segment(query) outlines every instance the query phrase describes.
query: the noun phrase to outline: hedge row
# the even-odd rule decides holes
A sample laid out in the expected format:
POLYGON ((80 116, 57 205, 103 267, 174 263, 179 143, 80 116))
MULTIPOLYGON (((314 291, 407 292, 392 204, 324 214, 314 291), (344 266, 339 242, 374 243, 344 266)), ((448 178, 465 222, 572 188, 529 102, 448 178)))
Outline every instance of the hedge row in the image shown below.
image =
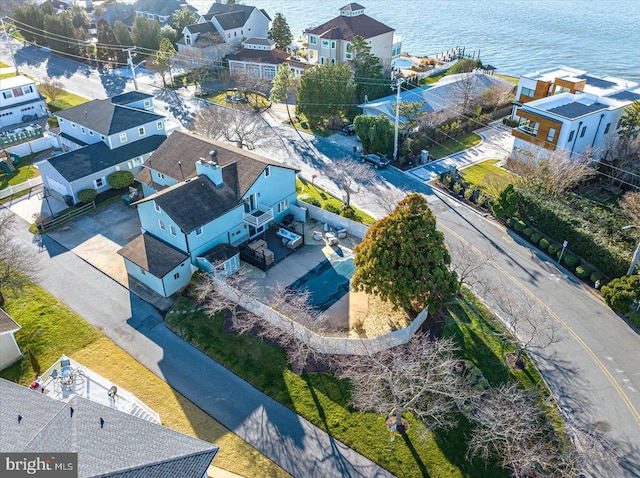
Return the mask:
MULTIPOLYGON (((601 214, 597 218, 586 216, 562 205, 557 201, 551 201, 547 198, 540 198, 528 192, 516 189, 518 209, 518 216, 526 221, 527 225, 533 226, 544 234, 552 242, 562 243, 565 239, 569 244, 571 249, 577 253, 587 262, 599 269, 606 275, 612 277, 619 277, 625 274, 631 258, 625 244, 615 243, 612 239, 612 229, 619 231, 620 227, 615 218, 603 217, 602 211, 593 214, 601 214), (606 226, 606 230, 597 230, 602 224, 606 226)), ((592 204, 590 209, 596 209, 592 204)), ((518 228, 513 226, 519 233, 518 228)))

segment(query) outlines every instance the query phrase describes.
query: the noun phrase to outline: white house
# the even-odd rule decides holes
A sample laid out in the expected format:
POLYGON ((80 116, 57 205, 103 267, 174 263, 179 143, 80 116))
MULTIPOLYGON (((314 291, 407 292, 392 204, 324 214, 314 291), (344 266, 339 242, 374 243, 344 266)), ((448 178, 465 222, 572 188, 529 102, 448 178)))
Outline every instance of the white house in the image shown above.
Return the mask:
POLYGON ((39 92, 36 86, 36 82, 27 77, 22 75, 13 77, 3 78, 0 82, 0 128, 33 120, 39 117, 48 116, 48 111, 45 99, 39 92))
POLYGON ((562 151, 570 157, 587 153, 596 158, 602 158, 606 156, 610 140, 616 138, 624 108, 634 101, 640 100, 640 86, 635 82, 608 76, 598 76, 585 71, 564 66, 560 66, 524 75, 520 78, 512 117, 519 122, 517 127, 512 130, 514 141, 513 152, 536 157, 546 154, 550 151, 562 151))
POLYGON ((258 78, 268 80, 272 80, 275 76, 280 65, 286 62, 293 73, 295 78, 299 78, 309 65, 300 61, 291 58, 291 55, 284 51, 277 49, 275 41, 265 38, 257 38, 253 37, 242 42, 243 49, 238 52, 227 57, 230 73, 233 76, 244 74, 258 78))
POLYGON ((184 55, 193 57, 194 61, 202 59, 208 62, 220 61, 224 56, 238 49, 242 41, 251 37, 267 38, 271 19, 265 10, 246 5, 237 4, 229 5, 225 3, 214 2, 208 12, 200 17, 197 24, 186 26, 182 32, 183 38, 177 42, 178 52, 184 55))
POLYGON ((11 365, 23 357, 14 335, 21 327, 0 307, 0 371, 11 365))
POLYGON ((41 175, 45 188, 52 193, 61 197, 67 196, 77 203, 77 193, 84 189, 94 189, 99 193, 109 189, 107 178, 111 173, 121 170, 131 170, 135 176, 150 155, 166 138, 165 117, 153 112, 153 95, 137 92, 129 92, 108 99, 96 100, 71 108, 56 113, 60 127, 59 142, 64 153, 36 163, 41 175))
POLYGON ((357 3, 350 3, 340 8, 338 16, 319 26, 307 29, 305 33, 308 44, 308 61, 312 64, 339 64, 352 60, 351 43, 355 36, 361 36, 368 42, 371 54, 379 58, 383 67, 389 68, 393 59, 398 58, 401 52, 401 38, 395 34, 394 29, 364 14, 365 7, 357 3))

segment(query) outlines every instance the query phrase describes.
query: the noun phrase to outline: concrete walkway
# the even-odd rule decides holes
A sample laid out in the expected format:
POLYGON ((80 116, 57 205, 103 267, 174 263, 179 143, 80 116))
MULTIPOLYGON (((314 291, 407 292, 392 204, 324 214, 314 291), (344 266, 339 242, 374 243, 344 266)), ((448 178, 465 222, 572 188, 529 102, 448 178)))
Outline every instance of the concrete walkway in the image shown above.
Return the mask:
POLYGON ((122 286, 58 244, 45 234, 39 243, 28 231, 27 221, 17 219, 14 234, 38 259, 40 269, 39 284, 103 332, 138 361, 160 377, 202 409, 282 467, 295 477, 389 477, 393 475, 324 432, 279 403, 273 400, 175 335, 166 327, 160 314, 155 309, 122 286))

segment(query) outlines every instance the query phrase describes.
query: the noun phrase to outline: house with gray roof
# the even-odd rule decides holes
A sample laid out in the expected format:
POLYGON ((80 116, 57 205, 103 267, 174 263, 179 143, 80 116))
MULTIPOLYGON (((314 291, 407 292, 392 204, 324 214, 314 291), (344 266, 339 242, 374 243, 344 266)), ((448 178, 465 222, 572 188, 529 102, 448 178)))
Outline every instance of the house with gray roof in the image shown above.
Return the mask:
POLYGON ((357 3, 350 3, 340 8, 338 16, 316 27, 305 29, 305 35, 308 45, 308 61, 312 64, 341 64, 354 59, 351 49, 351 44, 355 36, 361 36, 367 41, 371 48, 370 53, 378 57, 384 68, 389 68, 393 59, 398 58, 401 53, 401 38, 395 34, 394 29, 370 17, 364 13, 365 7, 357 3))
POLYGON ((138 173, 149 156, 160 146, 167 136, 165 117, 154 112, 153 95, 137 92, 130 92, 103 100, 95 100, 56 113, 60 128, 58 139, 62 153, 37 163, 45 188, 52 194, 73 203, 78 202, 77 193, 85 189, 94 189, 99 193, 107 191, 110 187, 106 178, 115 171, 130 170, 134 175, 138 173))
POLYGON ((234 54, 229 55, 227 59, 231 76, 248 75, 253 77, 271 81, 275 76, 280 66, 286 62, 293 73, 295 78, 299 78, 309 65, 296 59, 292 58, 290 54, 276 48, 275 41, 265 38, 260 38, 252 37, 242 42, 242 50, 234 54))
POLYGON ((186 8, 197 14, 197 9, 187 3, 176 0, 165 0, 161 1, 153 0, 137 0, 133 5, 133 10, 136 16, 142 16, 150 20, 158 21, 162 25, 170 24, 171 23, 174 12, 186 8))
POLYGON ((194 61, 204 61, 210 63, 218 62, 225 56, 240 49, 240 43, 250 37, 267 38, 271 19, 264 9, 237 3, 231 5, 224 3, 214 2, 206 14, 200 16, 197 24, 186 26, 181 33, 183 37, 177 42, 178 52, 183 53, 194 61))
POLYGON ((77 453, 77 477, 104 477, 133 478, 145 476, 163 478, 203 478, 219 449, 215 445, 180 433, 152 422, 75 395, 67 401, 56 400, 48 395, 0 378, 0 451, 11 453, 29 453, 42 454, 44 459, 56 453, 77 453))
POLYGON ((21 327, 0 307, 0 370, 2 370, 16 362, 22 358, 22 354, 15 338, 15 334, 21 327))
POLYGON ((143 186, 144 198, 134 203, 137 207, 143 234, 118 251, 124 259, 128 274, 163 296, 170 296, 189 283, 192 273, 199 268, 214 274, 218 271, 228 274, 237 270, 240 264, 238 248, 248 241, 265 233, 273 223, 279 223, 298 204, 295 186, 296 169, 233 146, 183 131, 174 131, 155 152, 136 178, 143 186))

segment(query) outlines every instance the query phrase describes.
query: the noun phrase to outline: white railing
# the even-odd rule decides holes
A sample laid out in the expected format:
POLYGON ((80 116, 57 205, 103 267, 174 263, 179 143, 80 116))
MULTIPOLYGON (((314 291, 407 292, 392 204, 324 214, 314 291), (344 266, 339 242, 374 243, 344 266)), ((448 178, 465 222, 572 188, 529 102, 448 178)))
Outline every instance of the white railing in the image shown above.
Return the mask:
POLYGON ((258 227, 274 219, 273 209, 258 205, 257 209, 251 213, 243 212, 243 221, 255 227, 258 227), (262 212, 258 216, 254 215, 258 212, 262 212))
POLYGON ((3 199, 7 197, 11 196, 16 193, 38 186, 42 184, 42 179, 39 175, 38 177, 30 179, 22 183, 18 184, 14 186, 8 186, 7 188, 0 190, 0 199, 3 199))

